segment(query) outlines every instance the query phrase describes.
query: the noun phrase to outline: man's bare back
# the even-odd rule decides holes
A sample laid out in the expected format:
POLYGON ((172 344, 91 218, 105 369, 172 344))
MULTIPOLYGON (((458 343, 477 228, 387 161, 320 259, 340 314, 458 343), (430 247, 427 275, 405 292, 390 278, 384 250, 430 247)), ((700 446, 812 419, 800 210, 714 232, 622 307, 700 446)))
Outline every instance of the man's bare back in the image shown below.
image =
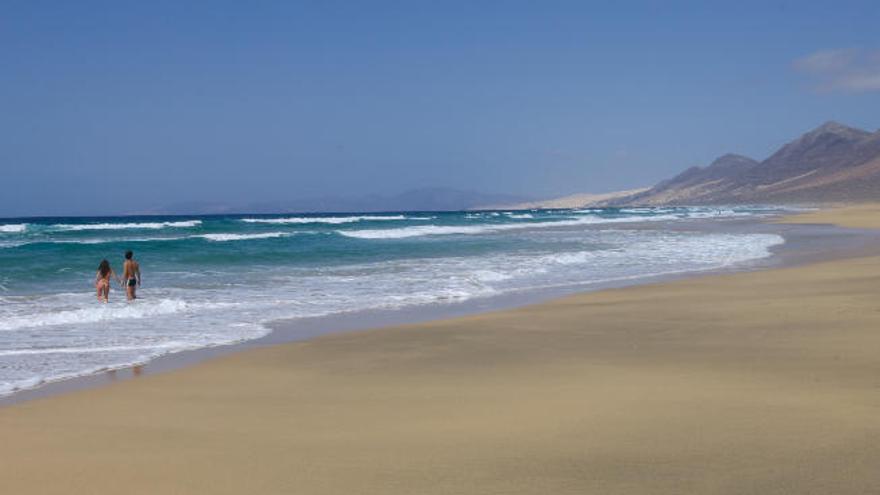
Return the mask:
POLYGON ((130 250, 125 253, 126 259, 123 266, 123 275, 122 279, 125 286, 128 300, 132 300, 136 299, 136 290, 141 284, 141 278, 139 266, 139 263, 132 258, 133 254, 130 250))

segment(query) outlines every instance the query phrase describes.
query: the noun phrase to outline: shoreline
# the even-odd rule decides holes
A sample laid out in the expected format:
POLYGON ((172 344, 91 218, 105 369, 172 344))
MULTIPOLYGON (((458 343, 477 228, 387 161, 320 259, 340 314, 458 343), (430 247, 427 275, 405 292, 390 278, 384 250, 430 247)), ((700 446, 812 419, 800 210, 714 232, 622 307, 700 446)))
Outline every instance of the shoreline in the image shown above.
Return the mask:
POLYGON ((777 215, 762 219, 692 220, 684 224, 659 223, 629 224, 627 228, 672 229, 724 232, 775 233, 786 239, 783 244, 772 247, 770 256, 720 268, 687 271, 569 286, 535 288, 462 301, 428 304, 404 308, 369 310, 315 317, 271 321, 264 323, 270 333, 255 339, 170 353, 151 359, 144 363, 50 381, 0 397, 0 408, 33 400, 52 397, 154 374, 178 370, 220 357, 257 348, 307 340, 325 335, 375 330, 390 326, 422 323, 516 309, 574 295, 627 287, 654 285, 680 280, 717 275, 796 266, 815 262, 863 256, 873 252, 860 246, 866 241, 875 241, 880 246, 880 232, 864 228, 863 224, 847 227, 821 223, 829 217, 823 211, 790 215, 777 215))
MULTIPOLYGON (((880 289, 880 245, 875 240, 840 259, 817 261, 821 243, 803 251, 800 264, 744 272, 688 277, 666 282, 576 294, 513 309, 356 332, 326 334, 310 340, 258 347, 166 373, 0 408, 0 476, 13 493, 117 493, 122 486, 130 493, 577 493, 628 494, 731 493, 868 493, 880 483, 875 461, 880 452, 880 400, 878 396, 880 315, 875 296, 880 289)), ((869 224, 880 228, 880 220, 871 215, 869 224)))

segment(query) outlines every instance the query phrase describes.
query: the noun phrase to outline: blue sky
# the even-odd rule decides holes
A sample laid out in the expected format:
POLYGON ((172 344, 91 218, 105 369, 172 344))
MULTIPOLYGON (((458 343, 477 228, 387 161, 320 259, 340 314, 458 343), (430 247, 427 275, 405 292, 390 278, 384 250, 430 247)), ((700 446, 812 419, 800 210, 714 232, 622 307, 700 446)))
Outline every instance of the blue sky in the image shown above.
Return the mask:
POLYGON ((831 119, 872 130, 880 128, 880 2, 418 2, 87 2, 0 1, 0 215, 118 213, 183 201, 255 202, 324 195, 394 194, 413 187, 442 186, 543 197, 578 192, 597 192, 648 185, 693 165, 701 165, 726 152, 738 152, 760 159, 800 133, 831 119))

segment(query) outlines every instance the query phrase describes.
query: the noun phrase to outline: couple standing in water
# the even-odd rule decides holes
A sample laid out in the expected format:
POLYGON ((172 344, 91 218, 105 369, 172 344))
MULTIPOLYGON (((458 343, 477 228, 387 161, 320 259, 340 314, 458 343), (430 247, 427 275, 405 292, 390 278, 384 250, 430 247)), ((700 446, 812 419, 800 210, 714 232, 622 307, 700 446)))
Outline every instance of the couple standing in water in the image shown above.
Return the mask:
POLYGON ((136 299, 136 290, 141 284, 141 277, 138 262, 133 259, 133 252, 129 249, 125 254, 125 259, 123 267, 123 274, 121 280, 113 271, 109 263, 106 259, 102 260, 96 274, 95 285, 98 300, 105 303, 109 302, 110 280, 111 276, 126 288, 126 294, 129 301, 136 299))

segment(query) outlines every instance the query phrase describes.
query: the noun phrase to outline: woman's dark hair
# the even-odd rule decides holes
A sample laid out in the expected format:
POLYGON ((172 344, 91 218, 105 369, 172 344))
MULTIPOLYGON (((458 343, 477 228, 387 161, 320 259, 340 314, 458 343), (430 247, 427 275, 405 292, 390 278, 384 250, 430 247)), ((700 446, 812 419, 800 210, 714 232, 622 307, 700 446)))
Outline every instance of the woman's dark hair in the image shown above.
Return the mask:
POLYGON ((102 277, 105 277, 110 273, 111 269, 109 262, 105 259, 100 262, 98 270, 102 277))
POLYGON ((134 253, 130 250, 129 250, 125 252, 125 259, 131 260, 130 259, 132 258, 133 254, 134 253))

